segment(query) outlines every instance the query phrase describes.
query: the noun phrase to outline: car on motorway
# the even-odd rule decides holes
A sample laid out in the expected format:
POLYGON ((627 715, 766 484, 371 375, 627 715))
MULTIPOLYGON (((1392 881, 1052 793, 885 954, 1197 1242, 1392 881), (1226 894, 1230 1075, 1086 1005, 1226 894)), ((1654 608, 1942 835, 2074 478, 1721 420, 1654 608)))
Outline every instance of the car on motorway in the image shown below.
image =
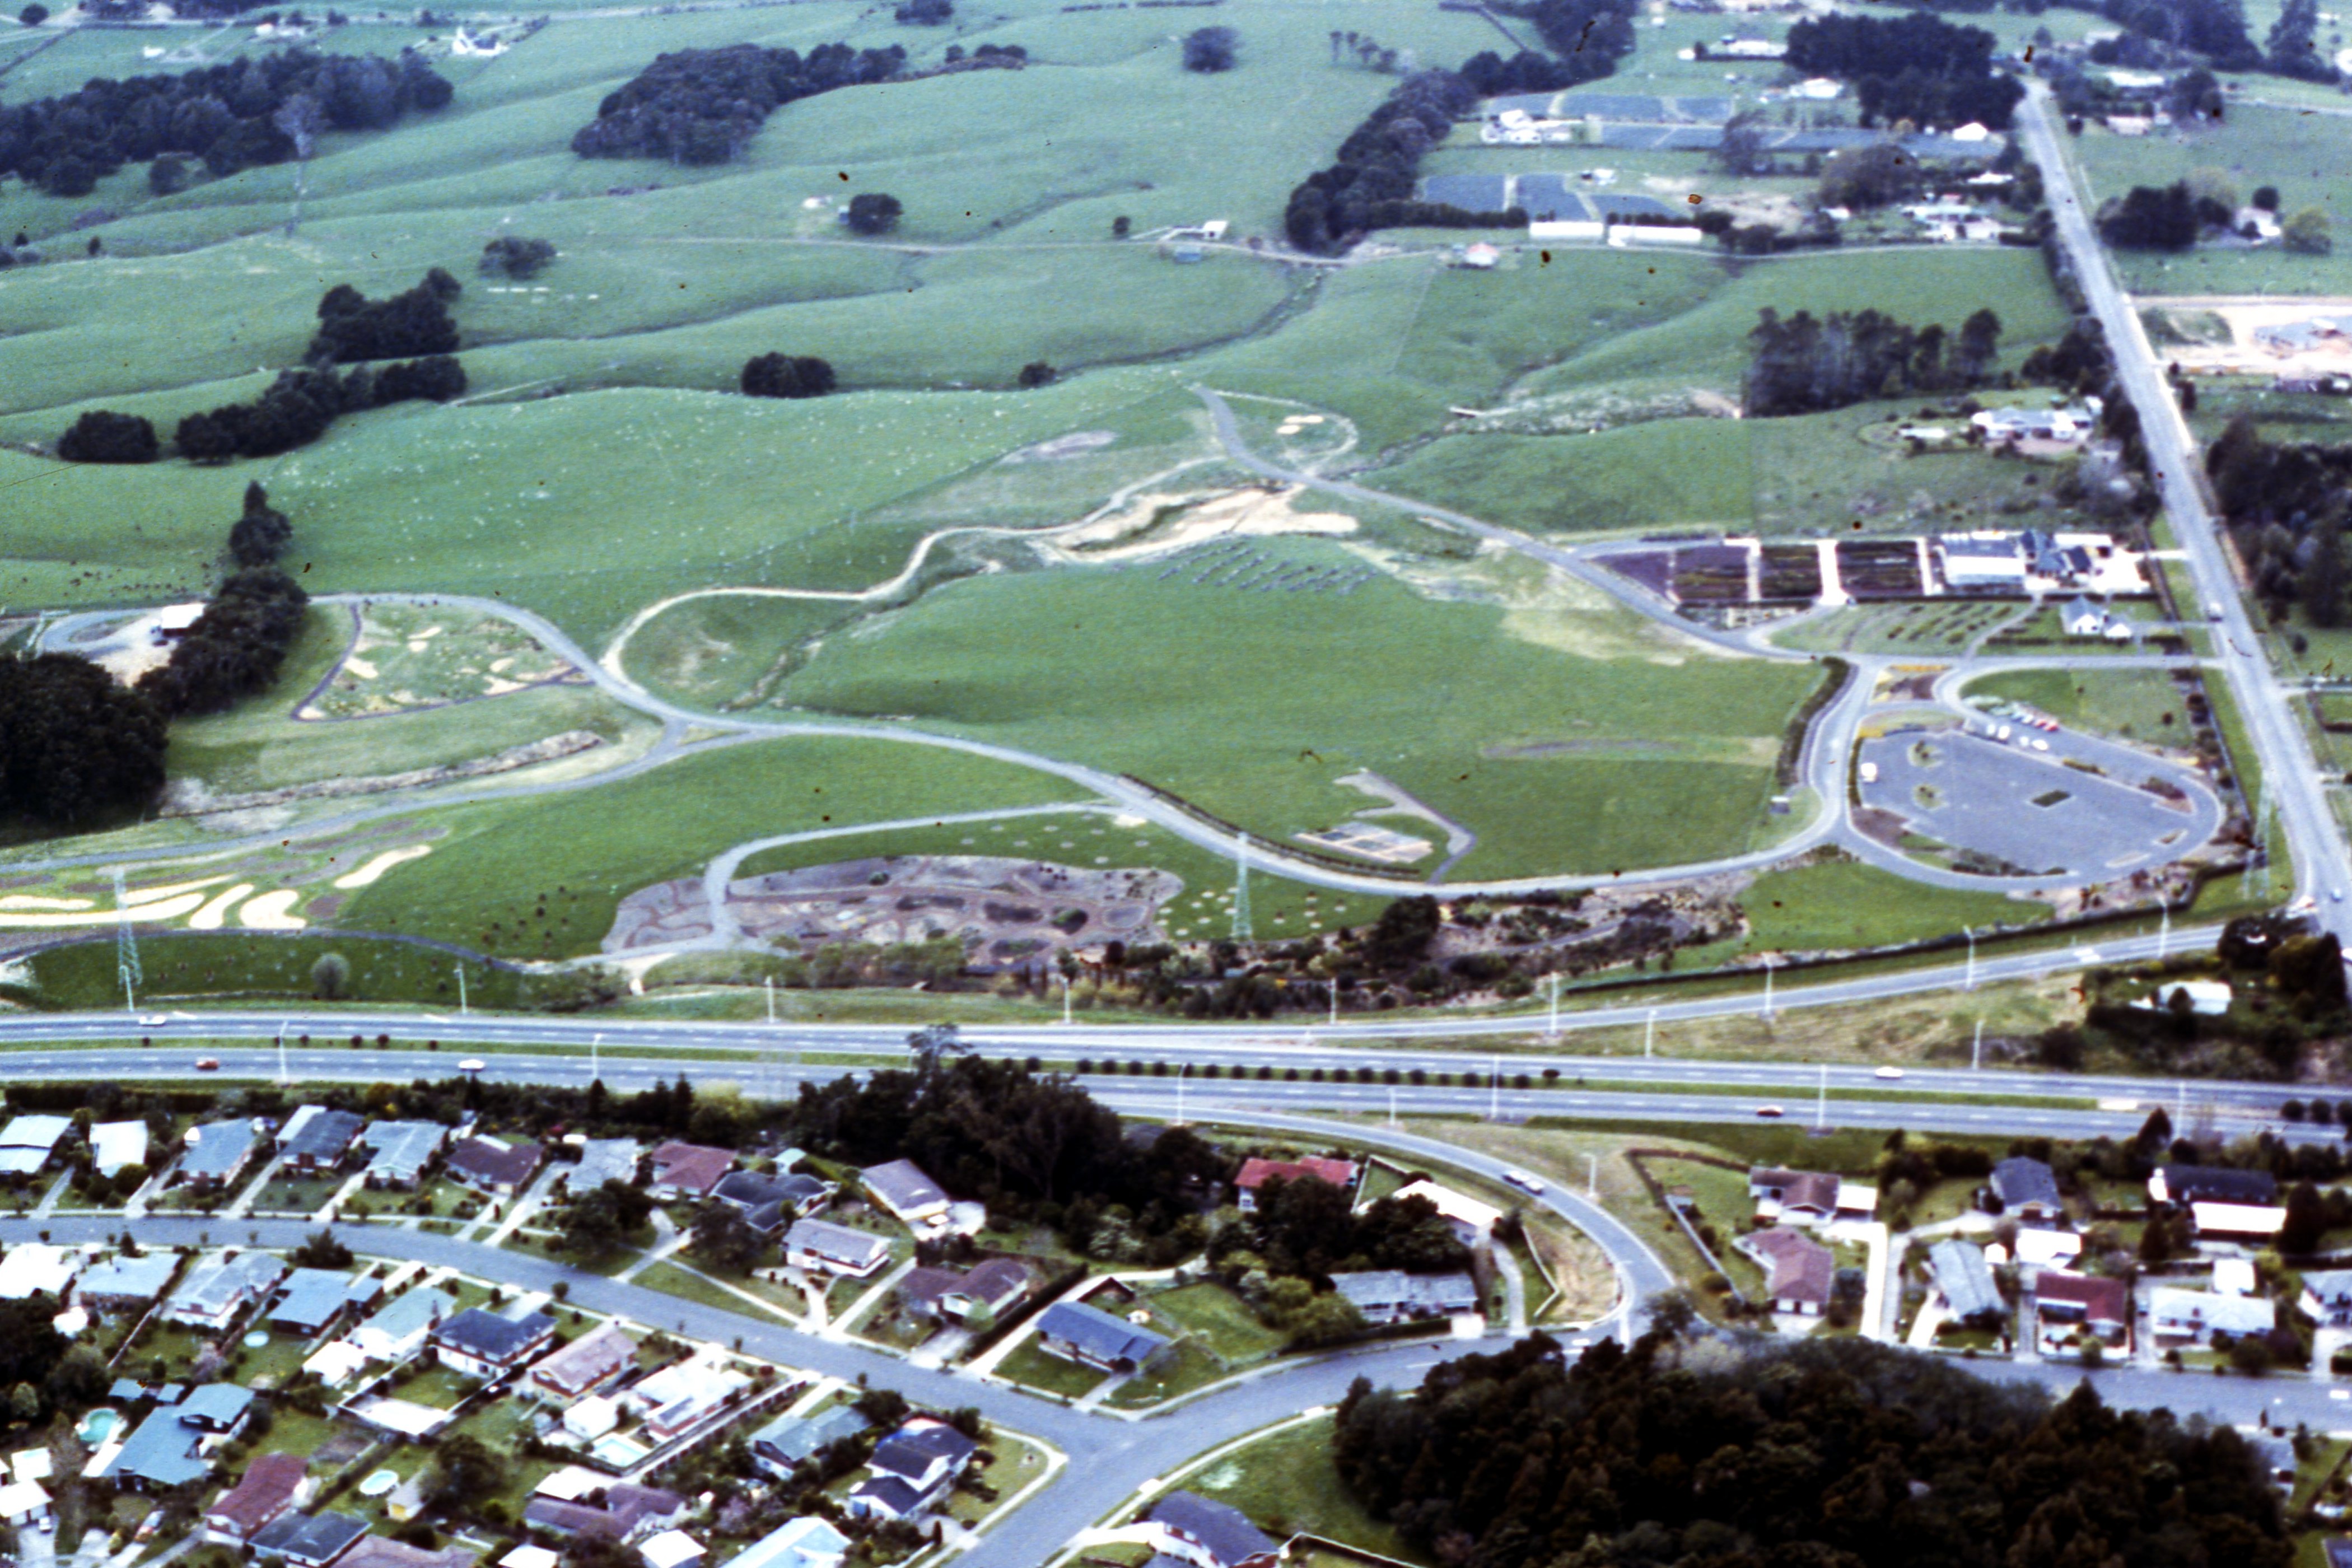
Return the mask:
POLYGON ((466 1073, 478 1073, 486 1069, 487 1063, 479 1058, 468 1058, 458 1063, 459 1070, 466 1073))
POLYGON ((1545 1191, 1546 1185, 1540 1179, 1522 1170, 1514 1169, 1506 1171, 1503 1180, 1531 1194, 1539 1194, 1545 1191))
POLYGON ((220 1064, 218 1058, 199 1058, 194 1064, 195 1070, 203 1072, 219 1071, 220 1064))
POLYGON ((2345 890, 2341 889, 2330 889, 2330 899, 2332 902, 2341 903, 2345 901, 2346 896, 2345 890))
POLYGON ((1904 1069, 1891 1066, 1882 1066, 1875 1069, 1874 1076, 1879 1079, 1898 1080, 1905 1077, 1904 1069))
POLYGON ((1778 1105, 1766 1105, 1757 1108, 1755 1113, 1759 1118, 1778 1119, 1785 1115, 1784 1108, 1778 1105))
POLYGON ((139 1016, 138 1022, 141 1026, 146 1027, 161 1026, 169 1021, 167 1015, 157 1014, 139 1016))
POLYGON ((2224 619, 2224 610, 2221 600, 2209 601, 2207 607, 2207 614, 2210 621, 2220 622, 2224 619))

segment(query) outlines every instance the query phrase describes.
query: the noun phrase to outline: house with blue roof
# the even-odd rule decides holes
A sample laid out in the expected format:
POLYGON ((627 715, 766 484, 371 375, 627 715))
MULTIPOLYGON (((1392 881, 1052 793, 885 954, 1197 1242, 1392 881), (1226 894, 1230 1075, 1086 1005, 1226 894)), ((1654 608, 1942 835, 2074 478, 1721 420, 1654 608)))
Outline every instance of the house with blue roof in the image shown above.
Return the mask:
POLYGON ((1045 1309, 1037 1321, 1040 1348, 1063 1358, 1111 1372, 1133 1372, 1147 1366, 1170 1351, 1171 1342, 1165 1337, 1097 1308, 1079 1302, 1057 1302, 1045 1309))

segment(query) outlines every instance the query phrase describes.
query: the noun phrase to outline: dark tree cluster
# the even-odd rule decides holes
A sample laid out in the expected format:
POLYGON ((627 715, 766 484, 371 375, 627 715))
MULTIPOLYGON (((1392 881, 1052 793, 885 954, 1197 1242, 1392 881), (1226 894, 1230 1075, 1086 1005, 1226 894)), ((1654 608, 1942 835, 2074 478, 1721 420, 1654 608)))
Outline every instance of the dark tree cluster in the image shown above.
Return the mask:
POLYGON ((1531 20, 1543 42, 1569 68, 1580 73, 1575 80, 1592 80, 1613 73, 1617 60, 1633 52, 1636 41, 1632 18, 1634 8, 1624 0, 1533 0, 1529 4, 1498 5, 1495 8, 1531 20))
POLYGON ((2235 416, 2207 451, 2207 465, 2219 501, 2253 579, 2255 592, 2274 620, 2284 620, 2291 606, 2299 605, 2314 625, 2329 628, 2346 624, 2352 572, 2347 567, 2344 535, 2347 519, 2352 519, 2352 445, 2270 442, 2263 437, 2249 416, 2235 416))
POLYGON ((2135 185, 2124 197, 2109 202, 2098 216, 2097 226, 2105 242, 2119 248, 2170 250, 2185 250, 2195 244, 2207 222, 2229 223, 2231 215, 2218 204, 2194 196, 2184 181, 2162 187, 2135 185))
POLYGON ((173 648, 169 662, 141 678, 136 689, 169 717, 216 712, 274 685, 287 652, 302 626, 309 596, 294 580, 276 567, 242 569, 226 579, 173 648))
POLYGON ((1983 384, 1991 375, 2001 324, 1990 310, 1980 310, 1968 318, 1954 339, 1937 324, 1917 330, 1873 310, 1816 318, 1802 310, 1785 321, 1768 307, 1749 337, 1754 355, 1744 380, 1745 409, 1751 418, 1828 411, 1876 398, 1969 389, 1983 384))
POLYGON ((772 352, 747 361, 740 374, 740 389, 746 395, 782 398, 813 398, 833 391, 836 383, 834 370, 828 361, 817 356, 793 356, 772 352))
POLYGON ((1593 75, 1591 67, 1580 55, 1563 60, 1546 54, 1522 50, 1507 59, 1494 51, 1484 51, 1466 59, 1458 72, 1481 98, 1551 91, 1580 84, 1593 75))
POLYGON ((155 460, 159 453, 159 443, 152 422, 144 416, 95 409, 83 413, 58 441, 58 455, 67 461, 90 463, 142 463, 155 460))
POLYGON ((903 71, 907 52, 900 47, 860 50, 837 42, 818 46, 804 57, 794 50, 746 44, 662 54, 646 69, 602 101, 596 119, 575 134, 572 149, 583 157, 647 157, 696 166, 721 163, 738 155, 775 109, 793 101, 841 88, 889 80, 903 71))
POLYGON ((396 62, 373 56, 326 55, 297 50, 252 60, 242 58, 182 74, 91 79, 72 94, 0 108, 0 174, 14 173, 52 195, 89 195, 96 182, 130 163, 176 155, 201 159, 215 176, 293 159, 300 150, 280 121, 345 132, 389 129, 404 112, 436 110, 450 101, 453 89, 419 55, 405 51, 396 62))
POLYGON ((2317 42, 2319 14, 2316 0, 2286 0, 2267 37, 2266 63, 2271 71, 2284 76, 2332 84, 2338 75, 2332 62, 2320 53, 2317 42))
POLYGON ((291 540, 291 525, 287 516, 270 506, 264 487, 257 481, 252 481, 246 491, 242 514, 231 530, 228 541, 230 554, 239 567, 257 567, 274 564, 291 540))
POLYGON ((554 245, 546 239, 503 237, 487 243, 479 261, 479 271, 486 276, 524 280, 535 276, 559 254, 554 245))
POLYGON ((841 219, 852 232, 866 237, 875 237, 894 231, 903 213, 903 206, 898 198, 887 193, 859 193, 853 195, 841 219))
POLYGON ((859 1164, 902 1157, 912 1159, 951 1192, 978 1197, 1001 1219, 1052 1225, 1081 1250, 1106 1245, 1113 1233, 1142 1260, 1164 1267, 1199 1245, 1197 1210, 1213 1185, 1232 1174, 1230 1160, 1186 1129, 1171 1129, 1144 1148, 1123 1138, 1118 1117, 1066 1078, 1034 1072, 1018 1062, 966 1056, 918 1071, 887 1070, 803 1089, 786 1121, 784 1135, 796 1145, 859 1164))
POLYGON ((223 405, 182 418, 174 434, 180 454, 195 461, 220 461, 235 457, 270 457, 304 446, 325 433, 338 416, 414 399, 445 402, 464 395, 467 383, 461 363, 450 355, 357 367, 340 375, 329 369, 303 369, 285 372, 253 403, 223 405))
POLYGON ((953 17, 953 0, 903 0, 894 10, 894 20, 900 25, 918 26, 944 26, 953 17))
POLYGON ((1181 48, 1182 63, 1186 70, 1201 73, 1220 73, 1234 69, 1238 62, 1239 33, 1231 26, 1213 26, 1196 29, 1183 37, 1181 48))
POLYGON ((1387 1196, 1356 1213, 1347 1191, 1311 1176, 1294 1180, 1276 1176, 1262 1185, 1248 1226, 1220 1235, 1213 1247, 1212 1262, 1227 1267, 1244 1247, 1273 1275, 1326 1283, 1330 1273, 1372 1268, 1420 1273, 1467 1271, 1472 1258, 1448 1222, 1426 1198, 1387 1196))
POLYGON ((462 292, 462 286, 447 270, 435 266, 418 285, 382 300, 370 300, 350 284, 337 285, 321 298, 317 311, 320 325, 305 356, 315 366, 455 353, 459 337, 448 307, 462 292))
POLYGON ((1021 69, 1028 63, 1028 51, 1024 46, 982 43, 967 54, 961 44, 949 45, 942 54, 944 67, 949 69, 1000 68, 1021 69))
POLYGON ((1569 1364, 1558 1342, 1539 1333, 1496 1354, 1465 1356, 1433 1367, 1413 1391, 1374 1390, 1360 1378, 1339 1407, 1332 1440, 1339 1477, 1360 1501, 1425 1554, 1469 1568, 2179 1568, 2194 1563, 2284 1568, 2294 1558, 2279 1504, 2245 1439, 2228 1426, 2106 1407, 2087 1384, 2054 1405, 2041 1389, 1979 1379, 1956 1366, 1853 1339, 1748 1346, 1734 1365, 1679 1365, 1674 1341, 1653 1331, 1629 1350, 1604 1341, 1569 1364))
POLYGON ((100 667, 77 657, 51 654, 26 658, 0 655, 0 818, 26 818, 45 826, 69 826, 138 808, 152 798, 163 784, 166 721, 152 700, 121 686, 100 667))
POLYGON ((1284 223, 1292 246, 1313 254, 1339 254, 1369 229, 1403 223, 1444 222, 1443 216, 1458 210, 1415 200, 1418 170, 1423 154, 1447 133, 1454 119, 1475 103, 1477 94, 1465 79, 1449 71, 1429 70, 1405 78, 1342 144, 1332 165, 1311 174, 1291 193, 1284 223))
POLYGON ((2261 70, 2266 63, 2263 53, 2250 36, 2242 0, 2103 0, 2078 8, 2095 10, 2136 36, 2168 49, 2201 57, 2214 68, 2231 71, 2261 70))
POLYGON ((1793 69, 1847 79, 1854 85, 1864 125, 1887 124, 1906 120, 1918 125, 1955 126, 1975 121, 1993 129, 2006 129, 2025 89, 2014 77, 1990 68, 1996 37, 1985 29, 1951 24, 1921 11, 1888 20, 1846 14, 1807 19, 1791 26, 1787 35, 1788 64, 1793 69))

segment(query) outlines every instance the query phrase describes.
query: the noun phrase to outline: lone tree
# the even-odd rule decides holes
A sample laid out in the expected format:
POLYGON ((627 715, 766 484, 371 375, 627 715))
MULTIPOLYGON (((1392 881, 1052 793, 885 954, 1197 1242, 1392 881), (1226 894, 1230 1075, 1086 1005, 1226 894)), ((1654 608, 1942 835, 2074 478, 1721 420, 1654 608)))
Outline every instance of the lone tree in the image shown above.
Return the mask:
POLYGON ((1024 365, 1018 374, 1018 385, 1024 389, 1034 389, 1053 384, 1058 377, 1058 371, 1049 362, 1036 361, 1024 365))
POLYGON ((22 25, 28 26, 37 26, 46 21, 50 14, 47 6, 37 3, 26 5, 19 14, 18 19, 22 25))
POLYGON ((828 361, 816 356, 791 356, 776 352, 749 359, 740 374, 740 389, 746 395, 784 398, 809 398, 823 395, 835 387, 835 374, 828 361))
POLYGON ((264 487, 257 481, 249 483, 245 496, 243 515, 232 528, 228 540, 231 554, 240 567, 257 567, 274 563, 290 541, 291 526, 286 516, 269 506, 264 487))
POLYGON ((312 966, 310 977, 315 997, 323 1000, 338 1000, 348 991, 351 976, 349 962, 340 953, 331 952, 322 955, 312 966))
POLYGON ((860 193, 852 197, 843 220, 853 232, 863 237, 876 237, 894 231, 904 210, 898 198, 885 193, 860 193))
POLYGON ((502 237, 486 244, 479 263, 479 271, 486 276, 502 276, 517 279, 527 279, 534 276, 559 253, 553 244, 546 239, 502 237))
POLYGON ((1220 73, 1236 68, 1239 38, 1237 30, 1229 26, 1217 26, 1199 28, 1185 37, 1182 46, 1183 67, 1188 70, 1203 73, 1220 73))
POLYGON ((82 414, 58 441, 58 455, 68 461, 89 463, 142 463, 156 460, 160 446, 152 422, 144 416, 94 409, 82 414))

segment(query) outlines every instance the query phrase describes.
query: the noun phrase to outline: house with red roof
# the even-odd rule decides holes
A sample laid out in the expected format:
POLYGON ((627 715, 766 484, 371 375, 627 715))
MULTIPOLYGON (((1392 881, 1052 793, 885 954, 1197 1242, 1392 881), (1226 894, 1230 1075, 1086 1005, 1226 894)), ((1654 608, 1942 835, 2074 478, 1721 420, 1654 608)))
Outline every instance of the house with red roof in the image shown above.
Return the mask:
POLYGON ((1330 1157, 1309 1155, 1296 1161, 1278 1161, 1255 1156, 1246 1160, 1235 1179, 1238 1205, 1243 1212, 1255 1212, 1257 1194, 1265 1183, 1277 1177, 1286 1181, 1318 1180, 1350 1193, 1358 1180, 1359 1167, 1354 1163, 1330 1157))

